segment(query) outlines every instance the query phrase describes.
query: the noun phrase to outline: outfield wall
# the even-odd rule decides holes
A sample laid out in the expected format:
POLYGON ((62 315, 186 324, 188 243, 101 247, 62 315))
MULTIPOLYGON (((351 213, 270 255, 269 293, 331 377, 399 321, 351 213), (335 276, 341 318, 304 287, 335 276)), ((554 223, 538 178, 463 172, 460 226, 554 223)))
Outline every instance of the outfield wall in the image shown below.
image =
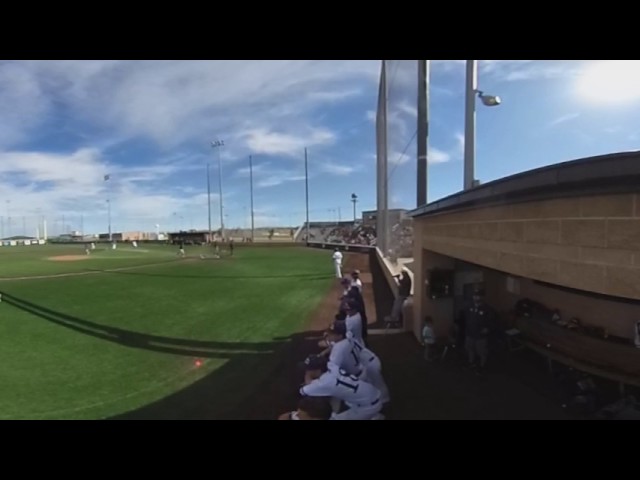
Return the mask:
POLYGON ((24 246, 30 246, 34 245, 35 246, 47 244, 45 240, 2 240, 0 243, 0 247, 24 246))

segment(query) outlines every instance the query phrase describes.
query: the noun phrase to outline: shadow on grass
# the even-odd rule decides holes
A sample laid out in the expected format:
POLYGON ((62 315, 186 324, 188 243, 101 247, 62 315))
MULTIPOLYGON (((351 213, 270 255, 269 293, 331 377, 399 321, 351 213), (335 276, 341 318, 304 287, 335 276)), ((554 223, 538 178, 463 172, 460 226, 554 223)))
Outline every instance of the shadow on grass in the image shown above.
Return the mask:
POLYGON ((100 324, 55 311, 3 292, 1 301, 62 327, 103 340, 133 348, 184 356, 227 360, 223 365, 192 384, 163 398, 137 409, 116 415, 111 419, 275 419, 279 413, 294 407, 298 386, 302 379, 296 363, 303 360, 311 344, 315 345, 322 332, 303 332, 265 342, 228 342, 204 341, 167 337, 142 333, 100 324), (299 353, 300 345, 305 345, 299 353))
POLYGON ((202 341, 198 340, 176 338, 147 334, 100 324, 61 313, 16 297, 10 294, 2 293, 3 301, 24 311, 71 330, 107 341, 134 348, 186 356, 194 356, 208 358, 229 358, 221 350, 226 352, 241 351, 248 351, 254 353, 270 353, 277 347, 279 342, 267 342, 263 343, 202 341))
POLYGON ((94 269, 86 269, 86 271, 116 275, 124 275, 148 277, 173 278, 194 279, 282 279, 294 279, 317 280, 324 280, 334 277, 330 274, 318 275, 320 274, 293 274, 271 275, 225 275, 215 274, 207 275, 171 274, 164 274, 141 272, 94 269))

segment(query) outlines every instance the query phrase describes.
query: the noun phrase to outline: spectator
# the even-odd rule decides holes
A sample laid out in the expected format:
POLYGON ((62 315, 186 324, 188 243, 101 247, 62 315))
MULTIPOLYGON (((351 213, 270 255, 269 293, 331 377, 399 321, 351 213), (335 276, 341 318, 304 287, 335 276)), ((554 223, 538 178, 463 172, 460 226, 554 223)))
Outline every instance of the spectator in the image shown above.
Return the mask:
POLYGON ((425 319, 425 323, 422 332, 422 341, 424 348, 424 356, 425 360, 429 361, 433 361, 434 348, 436 343, 436 339, 435 334, 433 328, 433 320, 429 315, 425 319))
POLYGON ((469 365, 477 370, 478 373, 483 373, 486 365, 489 353, 489 347, 488 340, 490 332, 494 319, 494 311, 484 302, 484 292, 478 289, 473 295, 473 305, 467 308, 464 313, 465 325, 465 346, 468 356, 469 365), (476 356, 480 361, 476 365, 476 356))
POLYGON ((402 311, 404 303, 411 294, 412 283, 411 278, 406 267, 402 267, 401 274, 395 276, 398 280, 398 295, 395 299, 392 308, 391 315, 386 319, 387 323, 399 324, 402 319, 402 311))

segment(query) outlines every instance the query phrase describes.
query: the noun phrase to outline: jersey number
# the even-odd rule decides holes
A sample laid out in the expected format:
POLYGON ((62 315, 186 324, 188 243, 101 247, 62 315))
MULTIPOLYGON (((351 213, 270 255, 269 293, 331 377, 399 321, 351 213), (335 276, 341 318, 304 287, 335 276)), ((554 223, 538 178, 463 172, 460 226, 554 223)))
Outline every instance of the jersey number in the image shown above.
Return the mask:
POLYGON ((351 383, 341 380, 340 378, 336 379, 336 386, 341 385, 354 391, 354 393, 357 392, 359 386, 357 377, 352 375, 348 375, 346 371, 340 369, 340 375, 354 382, 355 383, 351 383))

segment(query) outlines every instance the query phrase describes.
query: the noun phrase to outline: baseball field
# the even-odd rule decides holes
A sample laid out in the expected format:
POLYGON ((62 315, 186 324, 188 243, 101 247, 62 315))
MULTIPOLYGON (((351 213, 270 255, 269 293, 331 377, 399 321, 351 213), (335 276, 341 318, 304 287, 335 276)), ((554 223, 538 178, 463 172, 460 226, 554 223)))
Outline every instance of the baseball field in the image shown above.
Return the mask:
POLYGON ((176 247, 142 245, 138 248, 120 245, 116 251, 99 246, 87 257, 82 246, 58 246, 0 247, 0 419, 97 419, 117 417, 136 418, 136 412, 153 411, 158 418, 228 418, 237 406, 256 394, 256 388, 271 375, 289 335, 300 330, 332 285, 332 266, 326 252, 298 247, 237 246, 233 256, 224 251, 218 260, 209 247, 187 247, 187 258, 178 258, 176 247))

